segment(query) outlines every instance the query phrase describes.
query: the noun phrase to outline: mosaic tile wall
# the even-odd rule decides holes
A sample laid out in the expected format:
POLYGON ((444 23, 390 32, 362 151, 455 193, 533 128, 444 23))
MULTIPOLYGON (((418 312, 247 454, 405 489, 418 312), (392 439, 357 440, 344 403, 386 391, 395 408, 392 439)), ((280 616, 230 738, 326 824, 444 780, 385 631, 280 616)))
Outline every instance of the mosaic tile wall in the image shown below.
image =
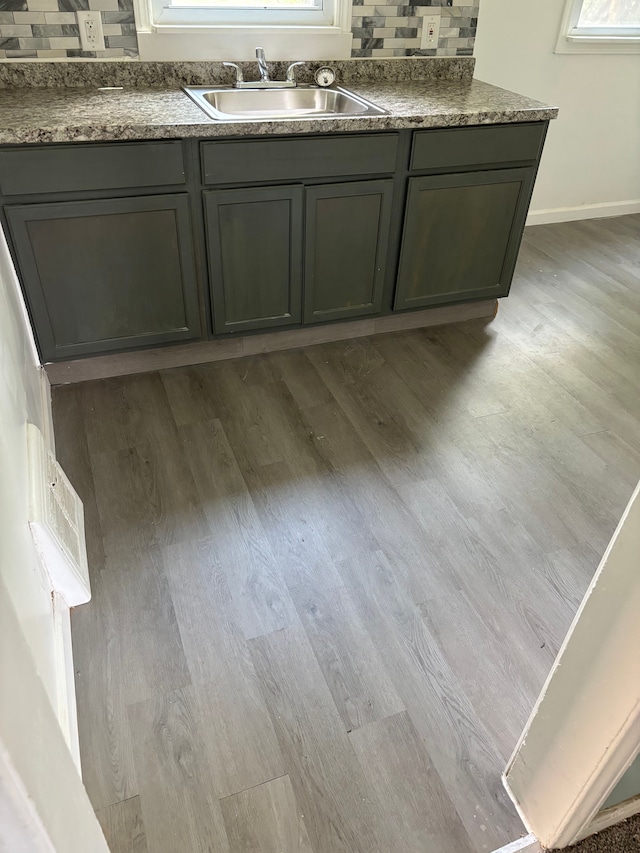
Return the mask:
POLYGON ((0 59, 11 59, 40 58, 44 59, 78 57, 91 58, 137 56, 137 41, 133 8, 133 0, 0 0, 0 59), (75 14, 76 10, 100 11, 105 39, 106 50, 98 52, 85 52, 80 49, 79 31, 75 14))
POLYGON ((477 23, 479 0, 471 0, 471 5, 452 5, 453 0, 426 0, 408 5, 396 5, 397 0, 381 5, 367 5, 372 0, 353 0, 352 32, 354 37, 352 51, 353 57, 385 57, 418 55, 427 56, 472 56, 477 23), (441 18, 438 49, 420 50, 423 15, 434 14, 434 7, 440 7, 441 18))
MULTIPOLYGON (((51 58, 99 58, 137 56, 137 42, 132 0, 0 0, 0 59, 51 58), (81 51, 75 10, 101 11, 106 50, 95 53, 81 51)), ((353 0, 352 32, 354 37, 352 53, 353 57, 385 57, 419 55, 459 56, 472 55, 477 21, 479 0, 471 0, 471 5, 452 5, 453 0, 427 0, 409 5, 397 5, 397 1, 379 5, 369 5, 370 0, 353 0), (440 7, 441 17, 440 37, 437 49, 420 50, 422 16, 433 13, 435 7, 440 7)))

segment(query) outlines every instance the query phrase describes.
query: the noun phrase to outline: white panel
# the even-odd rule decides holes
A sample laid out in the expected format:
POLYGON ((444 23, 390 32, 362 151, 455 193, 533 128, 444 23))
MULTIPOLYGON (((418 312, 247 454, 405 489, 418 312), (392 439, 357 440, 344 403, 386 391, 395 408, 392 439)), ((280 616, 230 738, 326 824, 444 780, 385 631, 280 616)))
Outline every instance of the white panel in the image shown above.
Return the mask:
POLYGON ((34 424, 27 424, 30 487, 29 502, 29 524, 36 549, 46 572, 51 581, 51 588, 62 596, 70 607, 87 602, 90 598, 90 589, 84 531, 84 516, 82 502, 46 444, 41 432, 34 424))
POLYGON ((640 539, 640 486, 636 489, 605 553, 560 651, 506 772, 505 785, 525 823, 545 847, 553 849, 571 845, 588 830, 590 822, 637 753, 640 740, 640 539))

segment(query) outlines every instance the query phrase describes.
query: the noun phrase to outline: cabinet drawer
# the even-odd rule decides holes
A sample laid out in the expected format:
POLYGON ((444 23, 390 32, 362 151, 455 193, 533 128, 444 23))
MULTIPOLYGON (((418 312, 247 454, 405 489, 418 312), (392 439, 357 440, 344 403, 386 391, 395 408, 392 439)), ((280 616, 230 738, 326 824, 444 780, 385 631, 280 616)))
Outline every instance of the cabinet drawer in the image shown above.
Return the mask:
POLYGON ((411 161, 411 170, 428 170, 527 161, 536 161, 540 155, 547 123, 528 123, 526 124, 498 125, 493 126, 419 131, 414 133, 411 161))
POLYGON ((59 193, 87 190, 100 190, 185 184, 185 174, 181 142, 124 143, 111 143, 102 145, 35 146, 0 151, 0 191, 4 195, 59 193))
POLYGON ((201 143, 204 180, 206 184, 244 183, 249 184, 256 181, 277 181, 300 180, 351 175, 385 174, 395 171, 398 137, 396 133, 307 138, 208 142, 201 143))

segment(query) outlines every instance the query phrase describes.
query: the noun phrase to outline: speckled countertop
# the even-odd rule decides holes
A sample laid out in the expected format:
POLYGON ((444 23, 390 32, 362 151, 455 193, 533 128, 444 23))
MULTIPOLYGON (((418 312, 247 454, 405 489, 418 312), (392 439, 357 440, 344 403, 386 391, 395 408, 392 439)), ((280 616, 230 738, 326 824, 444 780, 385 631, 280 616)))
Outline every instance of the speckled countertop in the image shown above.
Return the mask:
POLYGON ((474 66, 456 63, 427 66, 426 79, 409 79, 419 71, 420 65, 402 66, 390 65, 388 61, 371 67, 388 69, 384 74, 366 74, 363 64, 347 69, 339 77, 346 87, 388 111, 387 115, 364 117, 301 118, 273 121, 216 122, 210 118, 178 88, 183 83, 205 82, 201 79, 184 80, 174 74, 169 86, 155 87, 148 85, 156 80, 123 80, 123 89, 100 91, 96 85, 119 85, 117 80, 90 79, 82 89, 75 78, 54 88, 49 75, 47 89, 41 84, 29 85, 23 82, 11 87, 11 81, 0 81, 6 88, 0 88, 0 144, 22 143, 121 140, 331 132, 343 132, 424 127, 428 128, 547 120, 557 116, 557 109, 503 89, 472 79, 469 72, 474 66), (362 79, 370 76, 384 79, 362 79))

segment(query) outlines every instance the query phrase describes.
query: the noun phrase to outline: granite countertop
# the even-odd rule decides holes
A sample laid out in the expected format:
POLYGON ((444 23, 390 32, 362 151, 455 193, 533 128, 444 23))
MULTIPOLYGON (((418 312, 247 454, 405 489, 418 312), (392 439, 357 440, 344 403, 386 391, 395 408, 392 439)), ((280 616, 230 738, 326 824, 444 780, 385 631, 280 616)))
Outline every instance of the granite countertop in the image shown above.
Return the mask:
POLYGON ((344 132, 412 128, 430 128, 546 120, 556 117, 557 109, 503 89, 472 79, 467 72, 456 75, 458 79, 441 79, 436 75, 429 79, 366 80, 351 73, 344 82, 345 87, 389 111, 387 115, 363 117, 302 118, 272 121, 217 122, 209 118, 179 87, 181 81, 171 80, 171 86, 157 87, 129 83, 120 89, 102 91, 96 87, 81 88, 67 83, 55 88, 25 86, 0 89, 0 144, 25 143, 176 138, 331 132, 344 132))

